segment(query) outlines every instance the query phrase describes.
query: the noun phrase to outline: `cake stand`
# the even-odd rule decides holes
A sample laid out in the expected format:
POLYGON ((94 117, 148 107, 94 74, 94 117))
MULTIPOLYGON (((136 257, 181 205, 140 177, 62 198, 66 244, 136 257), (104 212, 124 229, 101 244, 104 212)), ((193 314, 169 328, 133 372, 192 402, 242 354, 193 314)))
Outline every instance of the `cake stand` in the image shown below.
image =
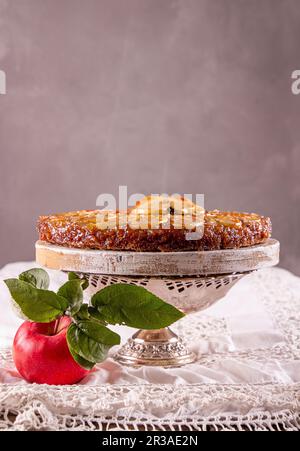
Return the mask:
MULTIPOLYGON (((276 265, 279 260, 279 241, 270 239, 263 244, 243 248, 213 251, 159 252, 142 252, 85 250, 54 245, 41 241, 36 242, 36 259, 39 264, 47 268, 65 271, 73 271, 88 278, 90 295, 109 285, 119 283, 140 285, 187 314, 205 309, 223 297, 234 284, 243 277, 253 271, 276 265)), ((156 330, 139 330, 118 350, 114 357, 119 362, 128 365, 180 366, 195 361, 195 355, 189 351, 183 340, 168 328, 156 330)))

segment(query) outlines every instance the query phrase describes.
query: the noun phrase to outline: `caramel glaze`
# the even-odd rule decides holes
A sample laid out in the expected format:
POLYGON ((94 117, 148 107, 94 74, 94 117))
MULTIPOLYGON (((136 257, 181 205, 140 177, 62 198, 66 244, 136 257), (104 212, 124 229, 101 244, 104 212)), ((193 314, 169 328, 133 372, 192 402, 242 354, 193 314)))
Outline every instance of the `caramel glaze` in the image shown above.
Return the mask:
POLYGON ((185 251, 231 249, 263 243, 271 236, 271 223, 270 218, 251 213, 227 212, 221 212, 217 210, 206 211, 204 217, 204 232, 202 238, 195 240, 186 240, 186 233, 191 230, 170 228, 166 229, 132 229, 127 225, 122 228, 111 228, 102 230, 97 227, 97 218, 98 210, 85 210, 39 217, 38 224, 39 239, 56 245, 79 248, 104 250, 143 251, 185 251))

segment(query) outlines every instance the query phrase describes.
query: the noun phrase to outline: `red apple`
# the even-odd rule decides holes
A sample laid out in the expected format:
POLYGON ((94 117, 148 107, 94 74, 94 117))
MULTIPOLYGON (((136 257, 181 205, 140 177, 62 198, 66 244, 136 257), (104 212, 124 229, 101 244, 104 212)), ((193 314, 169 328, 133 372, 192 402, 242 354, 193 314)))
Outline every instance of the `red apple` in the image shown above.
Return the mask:
POLYGON ((13 356, 16 367, 23 378, 30 382, 43 383, 52 385, 73 384, 79 381, 90 372, 77 364, 71 355, 66 340, 66 333, 71 320, 69 317, 65 316, 58 321, 54 321, 50 323, 38 323, 26 321, 19 328, 15 336, 13 346, 13 356))

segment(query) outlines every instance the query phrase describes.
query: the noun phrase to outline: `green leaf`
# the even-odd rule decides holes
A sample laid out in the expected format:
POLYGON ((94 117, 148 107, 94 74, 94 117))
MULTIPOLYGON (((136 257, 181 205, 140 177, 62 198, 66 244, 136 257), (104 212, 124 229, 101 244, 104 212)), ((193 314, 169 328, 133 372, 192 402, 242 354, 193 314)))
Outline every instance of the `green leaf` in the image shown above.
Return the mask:
POLYGON ((120 344, 120 336, 116 333, 112 331, 105 326, 91 320, 78 321, 77 325, 80 330, 90 338, 100 343, 110 346, 116 345, 120 344))
POLYGON ((112 346, 120 343, 120 339, 119 335, 113 332, 104 326, 89 320, 85 320, 69 326, 67 333, 67 340, 70 351, 78 355, 85 360, 91 362, 95 363, 103 361, 106 357, 109 349, 112 346))
POLYGON ((62 297, 51 291, 36 288, 30 283, 17 279, 8 279, 3 282, 5 282, 13 299, 20 308, 22 312, 29 320, 37 322, 50 322, 62 315, 63 315, 68 306, 68 303, 64 297, 62 297))
POLYGON ((40 268, 33 268, 29 270, 24 272, 22 272, 19 276, 19 280, 29 283, 35 287, 41 289, 48 289, 50 282, 49 276, 47 272, 44 270, 40 268))
POLYGON ((89 317, 96 321, 97 321, 105 325, 107 324, 100 312, 94 307, 88 307, 88 309, 89 317))
POLYGON ((68 280, 81 280, 83 281, 82 288, 84 291, 89 285, 89 283, 87 278, 83 277, 82 278, 78 276, 78 274, 74 272, 69 272, 68 275, 68 280))
POLYGON ((60 296, 64 297, 68 301, 69 307, 69 311, 71 315, 75 315, 79 310, 82 304, 83 300, 83 294, 82 285, 84 281, 80 279, 73 279, 75 280, 70 280, 60 287, 57 293, 60 296))
POLYGON ((91 307, 87 304, 82 304, 79 310, 76 314, 77 315, 73 315, 75 322, 77 322, 81 320, 88 320, 90 319, 95 321, 98 322, 103 325, 107 325, 107 323, 103 320, 102 316, 95 307, 91 307))
MULTIPOLYGON (((83 358, 78 354, 71 348, 70 347, 68 343, 69 348, 69 350, 73 358, 79 365, 85 369, 90 370, 95 366, 95 362, 91 362, 83 358)), ((66 341, 68 342, 68 340, 66 341)))
POLYGON ((113 324, 123 324, 131 327, 145 329, 159 329, 168 326, 184 316, 184 314, 174 307, 153 294, 144 288, 140 286, 125 284, 115 284, 106 287, 94 294, 91 300, 93 306, 97 308, 102 319, 108 323, 113 324))
POLYGON ((76 315, 76 318, 79 320, 83 320, 91 318, 88 310, 89 309, 88 304, 82 304, 79 310, 76 315))

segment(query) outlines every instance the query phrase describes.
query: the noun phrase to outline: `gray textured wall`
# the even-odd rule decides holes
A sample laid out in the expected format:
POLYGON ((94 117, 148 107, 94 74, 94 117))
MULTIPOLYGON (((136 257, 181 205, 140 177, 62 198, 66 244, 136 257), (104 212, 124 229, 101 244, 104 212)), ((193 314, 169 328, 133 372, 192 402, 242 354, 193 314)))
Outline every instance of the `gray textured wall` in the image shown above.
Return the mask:
POLYGON ((282 265, 300 274, 299 228, 300 96, 291 95, 291 72, 300 68, 300 0, 0 0, 0 68, 7 74, 7 94, 0 96, 1 262, 34 258, 35 222, 38 215, 58 211, 95 207, 96 196, 103 192, 116 193, 119 184, 127 184, 130 192, 157 192, 206 193, 206 207, 255 211, 273 217, 274 236, 282 242, 282 265))

